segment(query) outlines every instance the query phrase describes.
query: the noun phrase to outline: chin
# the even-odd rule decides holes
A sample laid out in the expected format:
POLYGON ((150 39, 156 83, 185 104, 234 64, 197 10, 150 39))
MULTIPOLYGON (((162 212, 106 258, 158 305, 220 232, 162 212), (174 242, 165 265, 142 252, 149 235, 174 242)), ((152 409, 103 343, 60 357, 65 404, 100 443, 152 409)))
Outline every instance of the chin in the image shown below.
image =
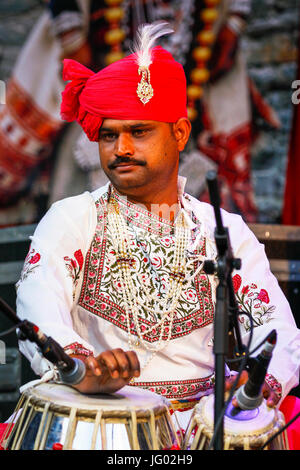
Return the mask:
POLYGON ((143 179, 135 177, 132 175, 122 175, 122 177, 115 177, 109 178, 114 187, 118 190, 123 191, 143 187, 146 183, 147 182, 143 179))

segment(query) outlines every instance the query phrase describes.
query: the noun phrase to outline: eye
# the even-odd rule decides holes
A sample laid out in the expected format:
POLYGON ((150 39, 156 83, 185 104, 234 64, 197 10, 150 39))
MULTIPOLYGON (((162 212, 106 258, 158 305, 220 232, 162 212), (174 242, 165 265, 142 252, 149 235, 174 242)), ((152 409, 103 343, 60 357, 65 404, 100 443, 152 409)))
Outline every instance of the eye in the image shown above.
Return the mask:
POLYGON ((136 129, 132 131, 132 135, 135 137, 143 137, 148 131, 148 129, 136 129))
POLYGON ((107 142, 111 142, 115 140, 117 138, 117 134, 113 133, 105 133, 100 135, 100 139, 107 142))

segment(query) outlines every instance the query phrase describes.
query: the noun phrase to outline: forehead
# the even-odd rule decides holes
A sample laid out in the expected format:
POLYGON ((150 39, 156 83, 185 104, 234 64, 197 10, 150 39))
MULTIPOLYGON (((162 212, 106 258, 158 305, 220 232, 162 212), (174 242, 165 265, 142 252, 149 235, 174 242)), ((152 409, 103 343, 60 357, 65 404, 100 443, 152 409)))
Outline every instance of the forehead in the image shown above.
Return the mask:
POLYGON ((101 127, 99 132, 107 130, 124 131, 132 130, 137 128, 148 127, 162 127, 169 126, 169 124, 163 122, 148 120, 124 120, 108 119, 104 119, 101 127))

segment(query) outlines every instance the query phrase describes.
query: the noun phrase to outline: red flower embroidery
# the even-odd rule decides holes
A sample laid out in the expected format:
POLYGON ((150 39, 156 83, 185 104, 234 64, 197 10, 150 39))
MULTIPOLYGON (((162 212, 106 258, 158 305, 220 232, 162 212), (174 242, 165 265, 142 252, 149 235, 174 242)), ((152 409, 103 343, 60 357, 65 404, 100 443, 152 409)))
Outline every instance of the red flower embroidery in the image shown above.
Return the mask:
POLYGON ((80 249, 78 250, 74 253, 74 256, 78 263, 79 267, 79 269, 81 269, 83 265, 84 260, 83 255, 80 249))
POLYGON ((242 294, 247 294, 249 291, 249 285, 245 286, 242 288, 242 294))
MULTIPOLYGON (((272 321, 272 315, 276 307, 271 305, 267 306, 263 304, 269 304, 270 300, 268 293, 265 289, 261 289, 258 291, 254 290, 257 289, 257 285, 253 283, 243 286, 239 293, 237 287, 241 285, 242 280, 240 276, 236 275, 233 279, 233 284, 238 305, 239 311, 247 313, 252 319, 252 323, 254 327, 259 326, 266 322, 272 321)), ((243 324, 247 332, 251 328, 251 323, 248 318, 239 317, 239 321, 243 324)))
MULTIPOLYGON (((76 286, 78 281, 79 277, 84 261, 83 255, 80 249, 74 252, 74 259, 67 256, 64 257, 66 267, 67 267, 70 276, 73 280, 74 286, 76 286)), ((73 299, 75 295, 75 290, 73 293, 73 299)))
POLYGON ((31 257, 28 261, 28 263, 32 264, 36 264, 40 259, 41 257, 39 253, 37 253, 31 257))
POLYGON ((154 267, 155 266, 157 268, 158 268, 162 266, 162 259, 159 257, 153 257, 152 263, 154 267))
POLYGON ((38 267, 41 266, 37 263, 41 260, 41 255, 33 249, 32 250, 30 246, 27 256, 26 256, 24 264, 19 281, 17 282, 16 286, 17 290, 21 282, 25 280, 28 276, 30 274, 38 267))
POLYGON ((239 289, 241 285, 242 279, 240 275, 237 274, 232 278, 234 291, 236 293, 239 289))
POLYGON ((257 297, 257 299, 262 301, 263 302, 268 304, 270 300, 269 297, 268 293, 265 289, 261 289, 257 297))
POLYGON ((161 239, 161 242, 163 246, 167 248, 171 246, 173 244, 173 240, 172 239, 168 237, 165 237, 161 239))

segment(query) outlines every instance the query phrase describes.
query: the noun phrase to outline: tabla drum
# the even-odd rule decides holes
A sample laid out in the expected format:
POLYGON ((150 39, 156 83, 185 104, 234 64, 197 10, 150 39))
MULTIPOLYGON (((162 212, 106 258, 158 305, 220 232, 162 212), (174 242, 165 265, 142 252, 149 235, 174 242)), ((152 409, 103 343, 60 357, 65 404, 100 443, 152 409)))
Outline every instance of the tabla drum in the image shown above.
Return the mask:
MULTIPOLYGON (((264 401, 257 409, 246 411, 238 411, 231 406, 228 406, 224 420, 224 450, 258 450, 285 425, 284 415, 277 409, 267 407, 264 401)), ((210 448, 210 444, 214 431, 214 396, 210 395, 200 399, 200 401, 195 407, 188 426, 186 430, 182 446, 183 450, 205 450, 210 448)), ((288 440, 285 432, 280 434, 272 440, 264 448, 264 450, 288 450, 288 440)))
POLYGON ((32 450, 66 449, 91 450, 95 449, 114 450, 162 450, 180 446, 179 438, 169 410, 169 403, 162 397, 151 392, 126 386, 116 393, 105 395, 85 395, 68 386, 52 383, 43 383, 24 391, 17 406, 15 413, 18 417, 5 443, 5 449, 18 450, 34 449, 32 450))

